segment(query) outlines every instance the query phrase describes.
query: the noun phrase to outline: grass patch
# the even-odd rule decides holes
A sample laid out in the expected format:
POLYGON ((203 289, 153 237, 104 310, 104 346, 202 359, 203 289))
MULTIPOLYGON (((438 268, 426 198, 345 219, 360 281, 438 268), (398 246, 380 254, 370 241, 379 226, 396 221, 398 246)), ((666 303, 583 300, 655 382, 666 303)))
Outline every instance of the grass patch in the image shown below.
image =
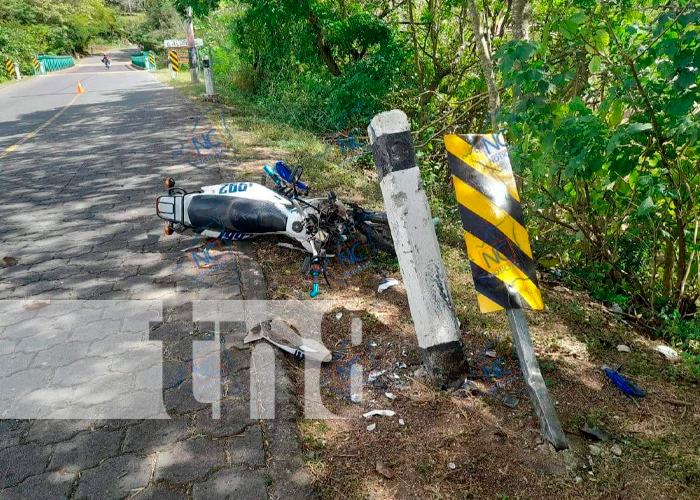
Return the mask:
POLYGON ((652 440, 633 440, 630 444, 645 453, 645 458, 649 461, 651 466, 662 471, 665 476, 680 483, 695 487, 700 487, 700 444, 697 436, 689 442, 683 443, 686 447, 690 446, 695 448, 696 453, 683 453, 678 451, 679 439, 672 435, 652 440))
MULTIPOLYGON (((378 389, 368 387, 367 400, 377 400, 364 410, 381 405, 393 408, 408 424, 402 427, 394 420, 379 420, 377 430, 368 433, 365 421, 349 429, 331 421, 299 419, 298 428, 307 463, 323 498, 364 498, 382 482, 398 498, 411 498, 406 492, 429 486, 431 498, 521 498, 525 490, 540 498, 607 498, 624 472, 632 488, 640 487, 638 477, 650 477, 654 485, 644 492, 654 497, 670 483, 682 493, 698 484, 699 473, 697 437, 689 437, 690 426, 681 408, 671 408, 653 396, 655 391, 672 393, 693 380, 687 364, 668 362, 649 349, 632 329, 605 313, 584 294, 544 287, 547 310, 527 315, 545 377, 559 405, 561 421, 574 433, 585 422, 605 430, 626 446, 621 460, 607 452, 600 460, 611 479, 571 486, 569 477, 541 475, 538 461, 551 463, 555 458, 535 452, 538 425, 524 399, 515 409, 506 409, 495 400, 486 404, 476 398, 467 400, 462 412, 456 410, 453 393, 434 391, 428 382, 378 389), (598 367, 602 363, 624 362, 623 374, 640 378, 640 384, 652 393, 636 408, 615 391, 601 397, 599 391, 610 390, 598 367), (385 482, 374 469, 379 459, 392 468, 400 479, 385 482), (623 356, 614 349, 619 342, 633 346, 631 353, 623 356), (630 442, 630 429, 650 439, 630 442), (664 435, 678 432, 675 439, 652 439, 657 431, 664 435), (390 402, 383 395, 389 389, 400 397, 390 402), (658 415, 652 429, 645 423, 649 415, 658 415), (457 464, 456 469, 448 468, 449 461, 457 464), (658 465, 649 470, 649 461, 658 465)), ((361 155, 347 163, 335 143, 260 114, 259 108, 227 89, 222 103, 208 104, 199 99, 204 86, 190 84, 188 75, 180 74, 180 80, 171 81, 166 69, 155 74, 201 105, 214 123, 220 123, 222 107, 234 132, 235 145, 244 159, 264 147, 291 164, 301 164, 314 195, 321 196, 331 189, 342 199, 354 201, 368 208, 382 208, 382 198, 375 172, 361 155)), ((454 305, 473 358, 478 360, 484 345, 512 358, 513 347, 505 314, 480 314, 462 234, 449 186, 439 187, 439 180, 429 179, 425 182, 434 215, 441 217, 437 230, 454 305)), ((375 296, 377 275, 370 277, 371 287, 359 281, 346 289, 337 286, 333 291, 350 306, 337 327, 337 339, 344 339, 351 313, 362 319, 363 329, 376 343, 375 359, 382 369, 403 361, 411 365, 405 371, 410 377, 420 362, 404 295, 392 290, 375 296)), ((297 278, 297 263, 279 265, 284 254, 261 242, 258 250, 275 298, 300 297, 305 283, 297 278)), ((396 274, 399 270, 397 260, 380 254, 373 263, 380 269, 396 274)), ((328 400, 334 411, 360 407, 337 398, 328 400)), ((572 448, 580 462, 585 463, 588 450, 584 445, 583 451, 572 448)), ((682 398, 697 400, 694 389, 682 398)))
POLYGON ((204 83, 202 82, 196 84, 191 82, 189 73, 181 71, 174 80, 170 76, 170 70, 166 67, 152 72, 159 80, 176 89, 184 95, 188 97, 196 97, 201 96, 204 92, 204 83))
POLYGON ((324 448, 326 442, 324 438, 325 435, 328 431, 328 427, 327 423, 321 420, 309 420, 303 419, 298 421, 298 426, 302 443, 306 450, 318 450, 324 448))

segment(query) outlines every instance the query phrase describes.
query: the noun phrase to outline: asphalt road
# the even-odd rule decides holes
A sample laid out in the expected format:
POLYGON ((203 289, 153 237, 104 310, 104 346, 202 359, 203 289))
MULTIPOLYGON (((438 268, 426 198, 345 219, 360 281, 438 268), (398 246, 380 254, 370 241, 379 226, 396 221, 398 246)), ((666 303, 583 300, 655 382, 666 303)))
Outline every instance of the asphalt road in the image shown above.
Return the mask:
MULTIPOLYGON (((202 267, 180 250, 198 242, 191 236, 165 236, 155 213, 155 198, 163 189, 163 178, 174 177, 192 188, 222 182, 222 172, 231 171, 222 156, 194 158, 190 140, 212 126, 180 95, 146 72, 132 68, 127 50, 114 54, 112 69, 107 70, 97 57, 87 58, 77 67, 0 88, 0 184, 2 191, 0 238, 0 333, 0 500, 20 498, 45 499, 138 499, 305 498, 304 479, 296 473, 299 464, 290 413, 286 424, 278 420, 267 427, 250 418, 250 353, 240 341, 246 333, 240 324, 218 324, 223 355, 211 358, 222 368, 220 409, 194 398, 192 375, 193 340, 207 341, 216 354, 220 348, 212 334, 215 317, 204 326, 193 322, 193 301, 199 299, 264 299, 267 285, 249 247, 207 247, 208 256, 218 265, 202 267), (86 92, 76 94, 78 81, 86 92), (263 429, 270 445, 263 447, 263 429), (295 474, 293 480, 276 479, 295 474)), ((277 406, 291 407, 286 391, 277 391, 277 406)))

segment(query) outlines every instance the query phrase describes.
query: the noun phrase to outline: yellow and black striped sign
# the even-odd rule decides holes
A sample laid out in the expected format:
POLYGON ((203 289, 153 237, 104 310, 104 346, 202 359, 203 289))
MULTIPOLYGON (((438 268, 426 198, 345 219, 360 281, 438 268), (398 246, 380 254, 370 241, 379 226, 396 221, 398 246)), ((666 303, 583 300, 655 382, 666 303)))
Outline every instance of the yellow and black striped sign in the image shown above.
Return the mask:
POLYGON ((449 135, 444 138, 452 175, 480 310, 484 313, 506 309, 522 308, 543 309, 543 304, 536 276, 535 265, 504 137, 500 135, 449 135))
POLYGON ((178 55, 176 51, 172 50, 170 51, 169 52, 169 59, 171 66, 172 70, 176 72, 179 72, 180 68, 180 64, 178 59, 178 55))
POLYGON ((35 71, 39 71, 40 67, 40 64, 38 59, 36 58, 38 57, 33 57, 32 61, 35 71))
POLYGON ((8 74, 11 76, 14 74, 14 67, 13 62, 12 60, 8 58, 5 62, 6 69, 8 74))
POLYGON ((156 58, 154 53, 149 53, 149 57, 151 66, 155 67, 156 62, 156 58))

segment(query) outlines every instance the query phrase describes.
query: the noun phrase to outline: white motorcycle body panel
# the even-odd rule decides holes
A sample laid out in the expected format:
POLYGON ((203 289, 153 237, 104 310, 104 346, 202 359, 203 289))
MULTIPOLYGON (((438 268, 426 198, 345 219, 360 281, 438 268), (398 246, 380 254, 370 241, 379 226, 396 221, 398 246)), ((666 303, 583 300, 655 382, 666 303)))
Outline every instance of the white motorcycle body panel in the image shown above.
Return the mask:
MULTIPOLYGON (((174 207, 172 221, 182 221, 187 227, 194 227, 188 216, 188 211, 191 201, 196 197, 202 195, 213 195, 242 198, 265 202, 275 205, 279 210, 286 212, 287 216, 286 229, 282 231, 262 233, 249 233, 231 232, 207 229, 201 232, 204 236, 226 240, 241 241, 265 234, 283 234, 299 242, 307 252, 312 252, 309 236, 304 225, 304 219, 294 206, 291 201, 272 190, 260 184, 251 182, 235 182, 208 186, 204 186, 201 193, 193 193, 185 195, 182 204, 173 201, 174 207), (292 227, 296 225, 301 230, 296 231, 292 227)), ((322 199, 308 199, 304 201, 316 207, 322 199)), ((313 212, 313 209, 305 206, 305 210, 313 212)), ((167 197, 160 197, 168 203, 167 197)))

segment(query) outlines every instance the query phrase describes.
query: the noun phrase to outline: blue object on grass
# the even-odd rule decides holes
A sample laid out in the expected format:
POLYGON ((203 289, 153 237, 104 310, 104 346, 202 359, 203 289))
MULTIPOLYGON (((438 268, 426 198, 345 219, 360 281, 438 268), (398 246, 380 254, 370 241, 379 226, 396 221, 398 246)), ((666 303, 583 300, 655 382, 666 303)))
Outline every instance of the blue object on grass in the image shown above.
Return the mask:
POLYGON ((646 392, 627 379, 618 372, 609 367, 604 365, 602 369, 614 384, 626 395, 637 397, 642 397, 646 396, 646 392))
MULTIPOLYGON (((284 161, 279 161, 274 165, 278 175, 282 177, 286 182, 291 183, 291 171, 289 167, 284 161)), ((307 185, 297 180, 296 186, 299 190, 303 191, 307 191, 309 189, 307 185)))

